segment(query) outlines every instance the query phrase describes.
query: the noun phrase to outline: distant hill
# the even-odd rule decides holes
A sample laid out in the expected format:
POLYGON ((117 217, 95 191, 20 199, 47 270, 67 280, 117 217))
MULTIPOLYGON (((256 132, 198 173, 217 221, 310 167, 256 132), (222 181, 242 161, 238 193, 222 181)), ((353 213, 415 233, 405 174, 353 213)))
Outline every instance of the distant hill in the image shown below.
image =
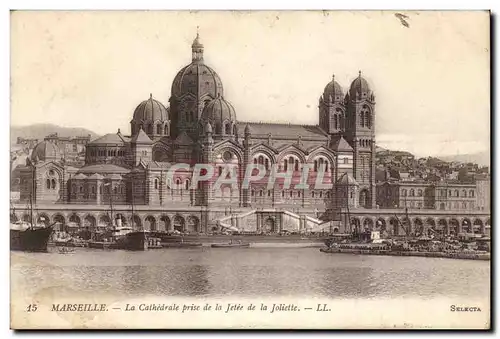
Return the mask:
MULTIPOLYGON (((483 166, 490 166, 490 152, 480 152, 478 153, 468 154, 464 154, 448 156, 428 157, 435 161, 440 162, 440 161, 449 162, 474 163, 483 166)), ((384 153, 388 152, 395 156, 398 155, 409 155, 412 153, 405 151, 396 151, 390 150, 377 146, 376 147, 376 153, 384 153)), ((418 156, 414 158, 419 158, 418 156)))
POLYGON ((482 152, 470 154, 464 154, 449 156, 440 156, 439 158, 445 161, 450 162, 455 161, 465 163, 475 163, 479 165, 488 166, 490 166, 491 160, 490 153, 485 151, 486 152, 482 152))
POLYGON ((21 126, 11 126, 10 131, 10 141, 11 145, 15 145, 18 137, 44 140, 42 139, 50 134, 56 133, 60 136, 66 137, 71 136, 86 136, 90 134, 92 140, 99 135, 94 132, 84 128, 76 128, 62 127, 57 125, 51 124, 33 124, 35 125, 21 126))

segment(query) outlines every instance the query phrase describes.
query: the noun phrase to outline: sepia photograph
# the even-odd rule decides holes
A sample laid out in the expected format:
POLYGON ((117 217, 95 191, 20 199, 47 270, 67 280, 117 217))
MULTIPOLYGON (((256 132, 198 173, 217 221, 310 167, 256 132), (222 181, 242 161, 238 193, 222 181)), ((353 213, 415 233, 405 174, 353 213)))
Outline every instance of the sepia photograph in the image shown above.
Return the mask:
POLYGON ((36 329, 460 329, 490 330, 491 326, 491 290, 490 11, 40 11, 18 10, 10 12, 10 326, 13 330, 36 329))

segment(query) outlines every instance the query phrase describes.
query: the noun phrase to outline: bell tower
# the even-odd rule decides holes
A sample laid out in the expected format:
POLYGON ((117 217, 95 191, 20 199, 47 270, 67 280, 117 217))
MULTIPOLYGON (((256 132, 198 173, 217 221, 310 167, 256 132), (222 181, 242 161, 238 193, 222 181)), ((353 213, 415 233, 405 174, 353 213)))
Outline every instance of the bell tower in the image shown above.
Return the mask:
POLYGON ((353 171, 354 177, 359 185, 359 206, 367 208, 375 208, 376 204, 375 169, 375 154, 376 150, 375 139, 375 96, 368 84, 359 71, 359 75, 352 83, 345 99, 347 111, 345 137, 354 150, 354 164, 353 171))
POLYGON ((335 77, 333 74, 331 82, 327 84, 322 95, 319 100, 319 117, 320 127, 333 137, 335 139, 342 134, 345 129, 345 114, 344 95, 341 86, 335 81, 335 77))

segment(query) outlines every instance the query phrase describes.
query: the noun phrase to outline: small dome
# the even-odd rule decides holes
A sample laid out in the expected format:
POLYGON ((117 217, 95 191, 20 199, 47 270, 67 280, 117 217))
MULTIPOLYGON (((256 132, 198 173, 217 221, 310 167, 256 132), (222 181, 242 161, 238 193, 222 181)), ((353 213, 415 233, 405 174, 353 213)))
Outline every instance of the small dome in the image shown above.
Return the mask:
POLYGON ((203 48, 203 44, 201 44, 200 40, 199 33, 197 33, 196 37, 193 41, 192 46, 192 48, 203 48))
POLYGON ((152 94, 150 94, 150 98, 140 103, 134 111, 133 120, 138 123, 147 122, 152 122, 159 121, 164 122, 169 120, 168 113, 168 109, 160 102, 152 98, 152 94))
MULTIPOLYGON (((208 121, 215 126, 216 134, 221 134, 222 128, 225 122, 236 123, 236 115, 234 107, 220 96, 206 104, 204 108, 201 116, 201 120, 208 121)), ((232 134, 226 132, 223 134, 232 134)))
POLYGON ((326 86, 324 90, 323 98, 325 101, 329 101, 330 96, 332 100, 333 101, 342 101, 344 97, 343 91, 341 85, 337 82, 335 80, 333 75, 332 77, 332 81, 326 85, 326 86))
POLYGON ((36 145, 31 154, 31 160, 36 161, 56 161, 61 159, 61 153, 59 147, 53 143, 48 141, 42 141, 36 145))
POLYGON ((351 84, 349 92, 350 94, 351 99, 357 98, 356 97, 357 93, 359 93, 361 97, 367 97, 371 94, 371 90, 369 85, 367 81, 361 76, 361 71, 359 71, 359 75, 351 84))

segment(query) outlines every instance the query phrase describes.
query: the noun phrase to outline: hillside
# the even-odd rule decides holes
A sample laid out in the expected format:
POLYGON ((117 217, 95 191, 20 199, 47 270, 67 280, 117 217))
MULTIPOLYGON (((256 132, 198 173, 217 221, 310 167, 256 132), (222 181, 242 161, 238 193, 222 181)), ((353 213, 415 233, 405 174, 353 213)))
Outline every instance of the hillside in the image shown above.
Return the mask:
POLYGON ((12 146, 17 142, 17 137, 30 138, 35 138, 41 141, 45 137, 50 134, 56 133, 60 136, 66 137, 67 136, 86 136, 90 134, 92 140, 99 135, 94 132, 83 128, 76 128, 62 127, 57 125, 51 124, 33 124, 35 125, 21 126, 11 126, 10 131, 10 142, 12 146))
POLYGON ((482 152, 478 153, 470 154, 465 154, 450 156, 442 156, 439 158, 445 161, 450 162, 454 161, 466 163, 474 163, 485 166, 490 166, 491 158, 490 153, 488 152, 482 152))

